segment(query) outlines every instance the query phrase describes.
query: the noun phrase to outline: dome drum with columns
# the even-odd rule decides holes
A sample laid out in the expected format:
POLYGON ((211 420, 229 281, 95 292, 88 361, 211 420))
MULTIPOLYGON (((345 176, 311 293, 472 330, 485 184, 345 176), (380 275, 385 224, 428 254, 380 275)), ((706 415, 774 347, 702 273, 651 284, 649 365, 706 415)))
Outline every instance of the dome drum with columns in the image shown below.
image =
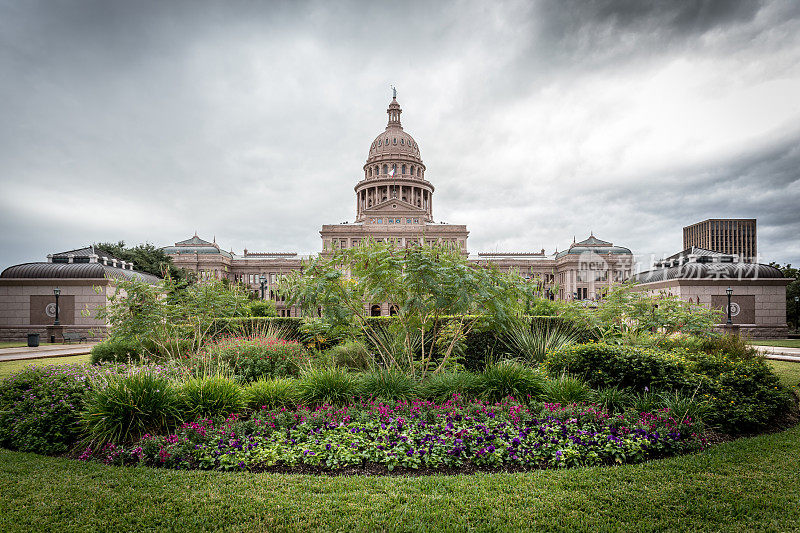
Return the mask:
POLYGON ((421 158, 419 147, 413 137, 404 131, 400 121, 401 109, 395 95, 387 110, 389 118, 385 131, 377 136, 370 146, 368 158, 363 168, 365 177, 355 186, 357 201, 356 222, 374 223, 373 219, 391 204, 393 210, 400 209, 406 217, 411 216, 421 221, 433 222, 432 209, 432 198, 434 187, 425 178, 426 168, 421 158))

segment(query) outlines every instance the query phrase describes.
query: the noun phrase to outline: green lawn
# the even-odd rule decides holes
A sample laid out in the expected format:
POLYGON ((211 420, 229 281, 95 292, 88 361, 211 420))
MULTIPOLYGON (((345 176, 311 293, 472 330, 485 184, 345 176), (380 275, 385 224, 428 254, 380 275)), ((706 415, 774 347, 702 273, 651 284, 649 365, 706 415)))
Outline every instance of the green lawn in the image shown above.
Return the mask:
POLYGON ((800 339, 779 339, 777 340, 757 340, 749 341, 749 344, 760 346, 787 347, 796 348, 800 348, 800 339))
MULTIPOLYGON (((800 425, 786 431, 722 444, 698 454, 632 466, 540 471, 518 474, 484 474, 460 476, 397 477, 341 477, 189 471, 116 467, 0 450, 0 531, 166 530, 271 531, 275 530, 402 531, 527 530, 596 531, 800 531, 800 425)), ((798 377, 799 363, 769 362, 787 384, 798 377)))
MULTIPOLYGON (((28 346, 26 341, 21 341, 19 342, 0 342, 0 349, 5 348, 9 348, 24 347, 28 346)), ((42 342, 39 346, 45 346, 53 344, 60 344, 58 343, 50 343, 42 342)))
POLYGON ((787 361, 769 360, 767 362, 775 373, 779 376, 783 384, 789 387, 798 387, 798 383, 800 383, 800 363, 787 361))
POLYGON ((90 361, 90 354, 72 356, 17 360, 11 361, 4 361, 0 362, 0 379, 18 371, 31 364, 35 364, 40 366, 49 365, 69 363, 84 363, 90 361))

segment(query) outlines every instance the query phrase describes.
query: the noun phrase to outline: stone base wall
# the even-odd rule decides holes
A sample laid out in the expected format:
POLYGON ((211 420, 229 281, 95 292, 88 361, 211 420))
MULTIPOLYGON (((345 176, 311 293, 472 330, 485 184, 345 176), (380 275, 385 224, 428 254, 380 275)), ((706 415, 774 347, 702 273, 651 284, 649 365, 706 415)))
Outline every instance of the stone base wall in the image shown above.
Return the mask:
MULTIPOLYGON (((23 342, 27 341, 27 335, 38 333, 40 336, 40 343, 50 342, 50 334, 48 326, 41 325, 37 326, 0 326, 0 342, 23 342)), ((64 332, 73 332, 86 336, 88 341, 97 340, 101 340, 107 337, 109 332, 108 326, 86 326, 66 325, 61 327, 64 332)), ((61 342, 60 337, 56 342, 61 342)))
POLYGON ((720 325, 714 328, 714 331, 718 333, 737 333, 745 338, 756 339, 765 339, 786 338, 788 334, 788 327, 784 326, 767 326, 745 325, 741 325, 730 328, 723 325, 720 325))

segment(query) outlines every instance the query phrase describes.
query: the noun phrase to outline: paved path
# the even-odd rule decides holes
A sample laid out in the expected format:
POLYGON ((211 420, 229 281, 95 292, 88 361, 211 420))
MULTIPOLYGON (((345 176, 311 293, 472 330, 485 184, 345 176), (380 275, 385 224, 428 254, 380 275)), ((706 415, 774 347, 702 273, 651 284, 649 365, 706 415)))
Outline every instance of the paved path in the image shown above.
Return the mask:
POLYGON ((82 343, 80 344, 58 344, 35 347, 4 348, 0 349, 0 361, 9 361, 25 359, 47 358, 52 357, 61 357, 88 354, 95 343, 82 343))
POLYGON ((799 348, 764 346, 753 346, 759 351, 764 354, 765 358, 778 360, 791 361, 800 363, 800 348, 799 348))

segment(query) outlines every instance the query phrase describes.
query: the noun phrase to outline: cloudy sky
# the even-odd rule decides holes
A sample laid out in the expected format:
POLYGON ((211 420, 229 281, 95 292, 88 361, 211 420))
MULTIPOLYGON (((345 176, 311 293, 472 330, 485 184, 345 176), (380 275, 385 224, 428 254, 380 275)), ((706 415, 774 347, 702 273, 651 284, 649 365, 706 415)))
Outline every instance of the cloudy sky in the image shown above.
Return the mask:
POLYGON ((650 255, 672 254, 682 247, 682 226, 711 217, 757 218, 761 259, 800 264, 800 3, 791 0, 663 2, 628 1, 454 2, 83 2, 0 0, 0 266, 43 260, 46 254, 102 241, 150 242, 162 246, 197 234, 232 250, 317 252, 320 225, 354 219, 354 191, 372 139, 385 128, 391 83, 397 86, 405 130, 417 140, 434 186, 434 218, 469 225, 471 251, 559 250, 590 233, 632 249, 648 264, 650 255))

